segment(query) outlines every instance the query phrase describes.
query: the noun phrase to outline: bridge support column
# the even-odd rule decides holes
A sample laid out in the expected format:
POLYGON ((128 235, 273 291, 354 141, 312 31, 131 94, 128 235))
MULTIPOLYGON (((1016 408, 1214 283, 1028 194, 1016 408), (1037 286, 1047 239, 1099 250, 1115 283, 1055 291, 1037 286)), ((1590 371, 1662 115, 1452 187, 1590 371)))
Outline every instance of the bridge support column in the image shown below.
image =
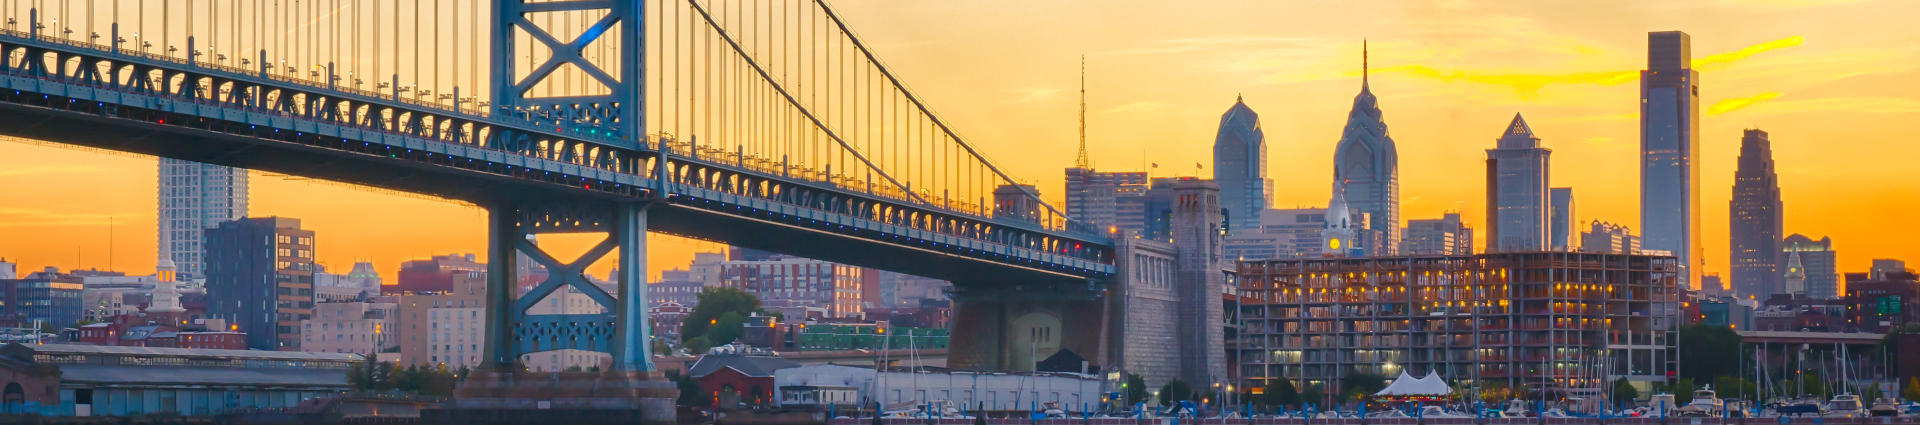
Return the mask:
POLYGON ((646 304, 646 203, 542 205, 503 202, 489 205, 489 255, 484 364, 457 386, 451 408, 422 411, 426 424, 469 424, 510 419, 522 421, 565 420, 570 423, 674 423, 678 388, 652 367, 646 304), (561 349, 573 349, 609 352, 614 359, 610 370, 587 372, 528 372, 519 362, 522 355, 561 349), (555 259, 527 239, 531 233, 606 232, 609 238, 571 263, 555 259), (559 314, 529 314, 528 310, 548 295, 568 287, 594 299, 607 313, 566 311, 559 314), (617 248, 620 271, 616 294, 609 294, 585 278, 584 269, 617 248), (548 279, 520 294, 516 262, 523 254, 548 270, 548 279))
MULTIPOLYGON (((1038 363, 1063 352, 1069 352, 1087 362, 1088 372, 1104 368, 1102 355, 1107 342, 1106 321, 1106 305, 1100 297, 1102 286, 1088 283, 1067 283, 1002 285, 956 282, 953 334, 949 344, 949 366, 958 369, 1005 371, 1033 371, 1038 363)), ((1065 369, 1079 373, 1080 364, 1059 365, 1065 369)))

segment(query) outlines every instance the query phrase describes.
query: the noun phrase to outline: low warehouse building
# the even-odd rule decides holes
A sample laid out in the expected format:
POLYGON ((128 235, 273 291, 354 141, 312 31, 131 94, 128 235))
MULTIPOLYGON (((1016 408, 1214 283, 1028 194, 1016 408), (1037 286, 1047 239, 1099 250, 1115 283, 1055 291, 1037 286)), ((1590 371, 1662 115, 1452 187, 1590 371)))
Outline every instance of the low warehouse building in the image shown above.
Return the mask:
POLYGON ((242 409, 291 407, 308 400, 333 396, 348 390, 347 370, 362 358, 355 354, 71 345, 31 345, 11 344, 0 348, 0 379, 5 379, 5 401, 46 415, 71 416, 132 415, 169 412, 190 415, 207 415, 242 409))

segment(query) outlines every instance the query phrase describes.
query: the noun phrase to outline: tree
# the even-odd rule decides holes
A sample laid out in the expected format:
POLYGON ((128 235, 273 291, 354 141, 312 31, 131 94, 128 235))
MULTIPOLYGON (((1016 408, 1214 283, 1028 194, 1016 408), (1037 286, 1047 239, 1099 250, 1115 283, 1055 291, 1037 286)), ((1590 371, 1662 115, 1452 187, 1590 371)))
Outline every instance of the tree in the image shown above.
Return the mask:
POLYGON ((1127 374, 1126 379, 1123 383, 1123 398, 1125 405, 1130 406, 1145 401, 1149 395, 1146 384, 1141 376, 1137 374, 1127 374))
POLYGON ((724 313, 715 320, 712 328, 707 331, 707 341, 716 345, 723 345, 731 343, 739 339, 743 332, 742 327, 746 320, 745 316, 735 311, 730 311, 724 313))
POLYGON ((1310 384, 1306 388, 1302 393, 1300 403, 1303 408, 1308 404, 1319 404, 1324 402, 1325 394, 1322 385, 1310 384))
POLYGON ((1615 401, 1625 401, 1636 400, 1638 397, 1638 390, 1624 377, 1616 380, 1613 384, 1613 396, 1615 401))
POLYGON ((705 353, 713 346, 705 336, 703 336, 686 341, 683 345, 694 355, 699 355, 705 353))
POLYGON ((1915 377, 1910 379, 1903 393, 1903 397, 1910 401, 1915 401, 1920 400, 1920 377, 1915 377))
MULTIPOLYGON (((685 341, 707 336, 709 329, 713 328, 719 318, 730 311, 744 317, 758 311, 761 305, 760 300, 752 294, 733 288, 716 287, 707 289, 697 295, 698 304, 683 321, 681 338, 685 341)), ((732 341, 718 341, 708 338, 716 343, 723 343, 732 341)))
POLYGON ((670 346, 665 339, 659 338, 652 338, 650 345, 651 350, 654 355, 663 356, 668 355, 672 350, 670 346))
POLYGON ((1713 378, 1721 376, 1738 376, 1738 362, 1729 360, 1741 358, 1741 337, 1730 327, 1699 324, 1679 328, 1679 340, 1681 379, 1691 378, 1696 382, 1712 382, 1713 378))
POLYGON ((1675 403, 1679 405, 1685 405, 1691 402, 1694 391, 1698 388, 1692 378, 1681 378, 1676 381, 1670 389, 1671 393, 1675 396, 1675 403))
POLYGON ((1369 373, 1351 373, 1341 378, 1342 391, 1339 398, 1343 401, 1348 400, 1363 400, 1367 397, 1378 392, 1386 386, 1386 378, 1381 375, 1369 373))
POLYGON ((681 374, 679 370, 666 370, 665 377, 675 383, 680 395, 675 404, 682 406, 707 406, 712 404, 711 396, 701 389, 698 384, 692 377, 681 374))
POLYGON ((1158 401, 1162 405, 1171 405, 1178 401, 1189 400, 1192 398, 1192 391, 1189 385, 1182 381, 1177 379, 1169 382, 1161 388, 1158 401))
POLYGON ((1290 379, 1280 379, 1279 381, 1268 388, 1267 392, 1269 404, 1276 404, 1282 406, 1294 406, 1299 404, 1302 396, 1292 383, 1290 379))

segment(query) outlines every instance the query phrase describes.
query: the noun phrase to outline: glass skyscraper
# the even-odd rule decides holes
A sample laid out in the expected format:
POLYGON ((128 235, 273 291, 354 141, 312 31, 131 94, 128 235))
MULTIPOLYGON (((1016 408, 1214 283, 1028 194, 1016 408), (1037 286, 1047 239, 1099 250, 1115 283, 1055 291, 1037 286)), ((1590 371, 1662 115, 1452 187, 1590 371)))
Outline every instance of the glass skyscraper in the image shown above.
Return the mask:
POLYGON ((1677 274, 1684 287, 1692 288, 1699 271, 1700 244, 1698 176, 1699 98, 1698 72, 1691 68, 1690 36, 1680 31, 1649 32, 1648 69, 1641 71, 1641 228, 1644 250, 1663 251, 1678 258, 1682 272, 1677 274))
POLYGON ((1730 203, 1730 267, 1731 287, 1736 294, 1764 298, 1777 293, 1786 293, 1782 281, 1780 246, 1783 236, 1783 205, 1767 132, 1750 128, 1744 132, 1730 203))
POLYGON ((178 274, 188 278, 205 278, 203 253, 205 246, 203 230, 213 228, 224 222, 246 217, 248 200, 248 170, 181 160, 163 158, 158 160, 158 253, 161 258, 171 259, 177 266, 178 274))
POLYGON ((1361 92, 1356 96, 1340 140, 1336 146, 1334 177, 1345 186, 1345 197, 1352 209, 1368 214, 1371 228, 1384 231, 1385 241, 1373 255, 1396 255, 1401 242, 1400 209, 1398 194, 1398 179, 1397 148, 1390 136, 1375 96, 1371 94, 1366 75, 1363 50, 1363 83, 1361 92))
POLYGON ((1272 182, 1266 175, 1266 147, 1258 115, 1238 98, 1235 103, 1221 118, 1214 148, 1214 178, 1220 187, 1220 199, 1222 208, 1228 211, 1227 224, 1231 230, 1256 229, 1260 228, 1260 212, 1267 208, 1272 197, 1272 182))
POLYGON ((1489 226, 1488 252, 1519 252, 1547 250, 1553 241, 1548 232, 1551 216, 1548 194, 1551 150, 1540 147, 1540 139, 1535 137, 1521 115, 1517 114, 1498 140, 1496 148, 1487 150, 1487 202, 1489 226))

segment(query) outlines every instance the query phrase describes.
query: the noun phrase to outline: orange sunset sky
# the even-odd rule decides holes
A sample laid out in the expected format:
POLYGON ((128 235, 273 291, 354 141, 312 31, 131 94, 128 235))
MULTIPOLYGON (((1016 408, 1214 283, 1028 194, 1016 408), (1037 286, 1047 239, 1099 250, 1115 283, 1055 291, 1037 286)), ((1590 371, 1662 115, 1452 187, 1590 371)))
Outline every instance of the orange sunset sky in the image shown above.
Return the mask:
MULTIPOLYGON (((987 155, 1059 203, 1063 170, 1075 159, 1078 63, 1086 55, 1089 147, 1096 169, 1132 172, 1158 162, 1154 175, 1193 175, 1195 163, 1209 163, 1218 118, 1239 95, 1262 116, 1276 207, 1323 206, 1329 197, 1332 151, 1360 81, 1362 39, 1371 45, 1372 86, 1400 151, 1403 219, 1432 218, 1453 210, 1484 229, 1484 153, 1515 113, 1523 113, 1552 155, 1552 184, 1575 188, 1577 219, 1624 223, 1638 231, 1638 81, 1649 31, 1680 30, 1689 32, 1702 87, 1700 183, 1706 273, 1727 270, 1728 206, 1741 129, 1758 127, 1771 133, 1785 206, 1786 232, 1834 238, 1842 272, 1864 271, 1872 258, 1920 259, 1911 221, 1920 209, 1920 144, 1914 128, 1920 115, 1920 1, 1688 0, 1581 2, 1493 1, 1124 1, 980 0, 958 1, 838 0, 833 5, 904 80, 987 155)), ((133 274, 151 274, 155 256, 155 163, 153 159, 0 141, 0 255, 26 268, 108 268, 111 220, 112 267, 133 274)), ((254 173, 249 215, 296 217, 318 234, 317 259, 339 273, 358 261, 372 261, 391 284, 400 262, 436 254, 484 252, 484 211, 448 202, 403 197, 254 173)), ((650 251, 652 272, 686 265, 695 251, 722 249, 714 244, 654 235, 650 251)), ((585 250, 589 236, 546 238, 561 258, 585 250)), ((609 260, 592 270, 605 275, 609 260)))

